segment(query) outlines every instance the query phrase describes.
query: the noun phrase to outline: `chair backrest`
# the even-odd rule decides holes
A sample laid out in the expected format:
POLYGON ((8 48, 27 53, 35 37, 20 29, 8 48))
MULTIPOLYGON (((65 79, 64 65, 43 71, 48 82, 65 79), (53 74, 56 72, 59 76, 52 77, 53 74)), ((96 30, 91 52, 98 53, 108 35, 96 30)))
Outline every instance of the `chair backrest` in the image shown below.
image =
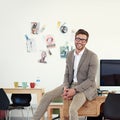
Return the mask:
POLYGON ((32 98, 31 95, 32 94, 12 94, 11 96, 11 100, 14 106, 29 106, 32 98))
POLYGON ((105 118, 110 119, 120 120, 120 94, 109 93, 105 101, 103 109, 104 116, 105 118))
POLYGON ((10 102, 8 97, 3 88, 0 88, 0 110, 7 110, 9 106, 10 102))

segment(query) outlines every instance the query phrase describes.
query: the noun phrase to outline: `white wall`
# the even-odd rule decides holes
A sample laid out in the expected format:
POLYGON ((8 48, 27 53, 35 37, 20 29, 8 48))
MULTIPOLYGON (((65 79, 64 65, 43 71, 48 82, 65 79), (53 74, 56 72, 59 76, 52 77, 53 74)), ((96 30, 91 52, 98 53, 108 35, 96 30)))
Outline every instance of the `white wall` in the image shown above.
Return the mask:
MULTIPOLYGON (((68 38, 68 36, 64 36, 59 34, 56 30, 56 25, 57 21, 65 21, 68 25, 70 29, 74 29, 76 30, 80 28, 86 29, 90 35, 89 41, 87 47, 92 50, 98 55, 99 59, 104 58, 112 58, 119 59, 120 57, 119 50, 120 52, 120 46, 119 48, 120 40, 120 1, 118 0, 58 0, 4 0, 0 0, 0 32, 0 73, 1 71, 0 78, 0 87, 13 87, 13 82, 18 81, 20 82, 25 81, 29 82, 31 81, 35 81, 39 75, 41 82, 41 87, 46 88, 46 91, 52 89, 63 82, 63 77, 65 65, 65 59, 61 59, 59 56, 59 52, 58 47, 60 44, 60 40, 68 38), (56 42, 58 42, 58 46, 53 51, 53 55, 49 59, 47 64, 41 64, 37 62, 39 56, 39 52, 27 53, 26 50, 26 46, 25 41, 24 34, 30 33, 30 23, 36 21, 42 24, 46 24, 48 29, 47 29, 46 33, 54 34, 56 42)), ((99 72, 98 70, 97 81, 99 85, 99 72)), ((35 39, 40 39, 37 35, 35 39)))

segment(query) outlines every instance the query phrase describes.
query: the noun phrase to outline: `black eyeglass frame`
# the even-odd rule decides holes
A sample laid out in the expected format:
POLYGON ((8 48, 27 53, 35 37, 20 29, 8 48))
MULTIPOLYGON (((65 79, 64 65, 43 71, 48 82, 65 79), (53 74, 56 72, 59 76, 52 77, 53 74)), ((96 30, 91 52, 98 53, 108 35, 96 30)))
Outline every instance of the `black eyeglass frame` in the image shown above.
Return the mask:
POLYGON ((75 41, 80 42, 80 41, 83 42, 87 42, 87 39, 79 38, 80 37, 75 37, 75 41))

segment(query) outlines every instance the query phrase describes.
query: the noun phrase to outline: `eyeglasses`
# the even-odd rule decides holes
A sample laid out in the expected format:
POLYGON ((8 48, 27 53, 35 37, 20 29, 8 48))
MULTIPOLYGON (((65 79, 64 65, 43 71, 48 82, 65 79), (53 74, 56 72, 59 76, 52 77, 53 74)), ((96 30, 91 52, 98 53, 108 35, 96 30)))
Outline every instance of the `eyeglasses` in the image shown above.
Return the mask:
POLYGON ((80 42, 86 42, 87 40, 88 39, 84 39, 77 37, 75 37, 75 41, 80 42))

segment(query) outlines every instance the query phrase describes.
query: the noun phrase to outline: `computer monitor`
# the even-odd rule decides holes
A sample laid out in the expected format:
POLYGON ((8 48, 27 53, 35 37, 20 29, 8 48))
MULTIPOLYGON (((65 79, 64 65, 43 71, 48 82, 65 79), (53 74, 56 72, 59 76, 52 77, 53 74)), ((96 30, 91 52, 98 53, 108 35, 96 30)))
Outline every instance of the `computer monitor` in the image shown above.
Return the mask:
POLYGON ((120 91, 120 60, 116 59, 101 59, 100 62, 100 88, 101 90, 116 91, 120 91))

